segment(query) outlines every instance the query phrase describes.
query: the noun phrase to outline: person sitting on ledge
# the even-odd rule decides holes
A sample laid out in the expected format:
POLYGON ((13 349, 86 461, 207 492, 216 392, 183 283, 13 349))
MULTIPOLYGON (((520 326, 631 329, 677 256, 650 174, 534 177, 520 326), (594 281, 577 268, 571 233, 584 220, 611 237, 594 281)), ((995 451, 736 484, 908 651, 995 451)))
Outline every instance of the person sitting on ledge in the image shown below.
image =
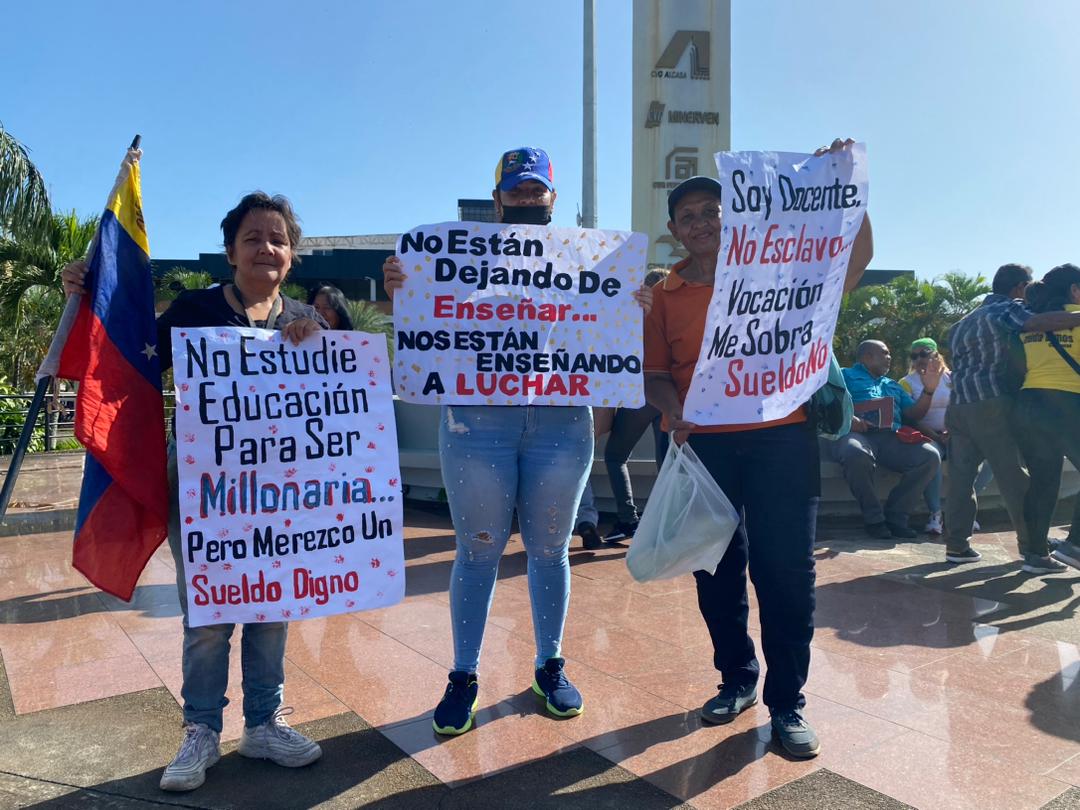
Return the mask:
POLYGON ((922 389, 918 399, 914 399, 900 384, 886 376, 891 364, 889 348, 882 341, 866 340, 857 347, 855 366, 842 370, 855 407, 856 415, 853 419, 850 433, 834 441, 822 439, 823 454, 842 465, 844 477, 858 503, 869 535, 878 539, 898 538, 913 539, 918 534, 908 526, 909 515, 919 496, 934 478, 941 464, 941 458, 934 445, 917 437, 915 443, 905 442, 899 432, 903 421, 914 422, 925 417, 944 371, 940 358, 933 358, 921 375, 922 389), (874 471, 878 465, 901 474, 901 479, 891 492, 883 508, 875 489, 874 471))

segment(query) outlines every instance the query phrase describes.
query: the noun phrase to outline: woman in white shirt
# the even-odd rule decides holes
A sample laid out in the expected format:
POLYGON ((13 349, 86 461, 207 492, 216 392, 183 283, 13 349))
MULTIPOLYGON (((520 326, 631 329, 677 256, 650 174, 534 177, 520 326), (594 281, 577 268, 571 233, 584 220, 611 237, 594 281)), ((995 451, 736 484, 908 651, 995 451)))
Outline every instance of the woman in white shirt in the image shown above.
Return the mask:
MULTIPOLYGON (((945 413, 948 406, 952 387, 951 371, 946 367, 939 384, 935 389, 928 411, 917 424, 918 429, 933 441, 943 460, 947 457, 948 434, 945 425, 945 413)), ((938 356, 938 346, 934 339, 926 337, 913 341, 910 350, 911 372, 899 382, 916 400, 923 392, 922 375, 931 359, 938 356)), ((941 535, 943 531, 943 518, 941 502, 942 466, 924 491, 924 499, 930 514, 928 522, 924 530, 928 534, 941 535)), ((989 464, 983 464, 975 484, 976 492, 981 492, 993 478, 989 464)))

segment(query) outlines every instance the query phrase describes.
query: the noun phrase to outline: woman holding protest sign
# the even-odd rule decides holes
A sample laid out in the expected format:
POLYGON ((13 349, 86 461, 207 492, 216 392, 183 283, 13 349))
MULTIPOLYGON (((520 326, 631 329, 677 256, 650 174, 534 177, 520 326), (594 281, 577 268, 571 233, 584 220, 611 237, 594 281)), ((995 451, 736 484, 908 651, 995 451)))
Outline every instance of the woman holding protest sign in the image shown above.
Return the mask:
MULTIPOLYGON (((768 667, 763 699, 772 714, 772 731, 791 756, 815 757, 821 748, 818 738, 801 713, 806 700, 801 691, 807 677, 814 608, 814 536, 820 488, 820 470, 815 432, 803 405, 778 419, 750 424, 695 424, 683 418, 683 408, 702 348, 717 271, 722 231, 720 181, 694 176, 673 189, 668 196, 669 230, 689 254, 655 290, 655 305, 645 325, 645 367, 647 400, 662 413, 666 430, 678 445, 688 441, 743 519, 716 571, 695 571, 699 606, 714 644, 714 664, 724 679, 718 694, 706 702, 700 713, 707 723, 728 723, 757 702, 758 659, 747 629, 748 607, 746 576, 748 563, 759 602, 763 647, 768 667)), ((872 256, 872 234, 866 217, 853 241, 844 289, 855 287, 872 256)), ((853 142, 837 140, 816 155, 849 149, 853 142)))
MULTIPOLYGON (((570 591, 568 548, 577 507, 593 460, 593 421, 589 406, 534 406, 442 405, 439 440, 442 476, 456 533, 457 550, 449 588, 455 663, 445 692, 434 713, 433 726, 439 734, 456 735, 470 730, 478 701, 478 669, 485 624, 493 596, 499 561, 509 540, 515 507, 526 554, 536 649, 533 692, 542 697, 549 712, 560 717, 578 716, 583 710, 582 696, 565 675, 561 644, 570 591)), ((507 224, 548 225, 556 197, 550 160, 542 149, 522 148, 505 153, 497 164, 494 197, 498 221, 507 224)), ((401 260, 393 255, 383 265, 384 285, 390 296, 407 284, 401 260)), ((634 295, 647 310, 652 294, 638 290, 634 295)))
MULTIPOLYGON (((172 365, 171 332, 172 327, 255 327, 281 330, 282 339, 297 344, 327 324, 311 307, 282 295, 280 290, 294 261, 301 230, 288 199, 257 192, 246 195, 221 223, 227 257, 234 270, 232 283, 208 289, 184 292, 157 320, 158 342, 156 349, 163 372, 172 365)), ((181 689, 186 735, 175 758, 165 769, 159 785, 166 791, 188 791, 204 783, 206 770, 220 759, 219 741, 228 676, 230 643, 234 624, 189 627, 186 580, 182 554, 175 440, 169 443, 170 518, 169 541, 176 567, 180 605, 184 614, 183 681, 181 689)), ((243 624, 242 653, 245 727, 237 750, 241 755, 270 760, 285 767, 299 767, 317 760, 322 754, 319 745, 288 726, 285 717, 292 709, 282 708, 286 622, 243 624)), ((85 263, 75 261, 63 269, 63 283, 67 294, 84 294, 85 263)))

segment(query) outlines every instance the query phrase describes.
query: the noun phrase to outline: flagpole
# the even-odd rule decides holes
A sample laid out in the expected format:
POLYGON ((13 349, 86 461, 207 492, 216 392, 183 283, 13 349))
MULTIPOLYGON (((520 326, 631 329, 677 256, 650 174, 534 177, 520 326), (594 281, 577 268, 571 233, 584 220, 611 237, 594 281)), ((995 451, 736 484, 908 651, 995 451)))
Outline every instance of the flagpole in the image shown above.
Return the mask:
POLYGON ((10 463, 7 472, 0 495, 0 523, 4 520, 18 474, 26 451, 31 440, 36 420, 46 393, 52 381, 52 377, 42 377, 38 381, 26 420, 10 463))
MULTIPOLYGON (((35 391, 28 413, 6 474, 0 494, 0 524, 4 521, 16 481, 24 458, 33 434, 34 427, 46 393, 53 380, 64 343, 76 316, 79 304, 76 296, 69 296, 50 348, 38 372, 35 391)), ((136 134, 128 151, 129 157, 132 150, 138 150, 141 143, 141 134, 136 134)), ((87 262, 97 248, 98 235, 96 231, 87 254, 87 262)), ((124 174, 122 174, 109 198, 110 201, 124 174)))

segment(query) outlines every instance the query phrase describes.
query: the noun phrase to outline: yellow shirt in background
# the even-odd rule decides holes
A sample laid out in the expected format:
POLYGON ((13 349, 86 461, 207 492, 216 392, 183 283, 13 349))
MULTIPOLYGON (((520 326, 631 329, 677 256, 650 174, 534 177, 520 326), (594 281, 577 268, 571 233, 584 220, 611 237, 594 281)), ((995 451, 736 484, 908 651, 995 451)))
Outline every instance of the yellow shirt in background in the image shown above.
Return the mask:
MULTIPOLYGON (((1029 332, 1022 335, 1027 367, 1023 388, 1027 389, 1031 388, 1057 390, 1080 394, 1080 375, 1061 356, 1046 338, 1045 333, 1029 332)), ((1055 332, 1057 339, 1067 354, 1080 364, 1080 327, 1069 330, 1055 332)), ((1069 304, 1064 308, 1068 311, 1075 312, 1080 311, 1080 305, 1069 304)))

